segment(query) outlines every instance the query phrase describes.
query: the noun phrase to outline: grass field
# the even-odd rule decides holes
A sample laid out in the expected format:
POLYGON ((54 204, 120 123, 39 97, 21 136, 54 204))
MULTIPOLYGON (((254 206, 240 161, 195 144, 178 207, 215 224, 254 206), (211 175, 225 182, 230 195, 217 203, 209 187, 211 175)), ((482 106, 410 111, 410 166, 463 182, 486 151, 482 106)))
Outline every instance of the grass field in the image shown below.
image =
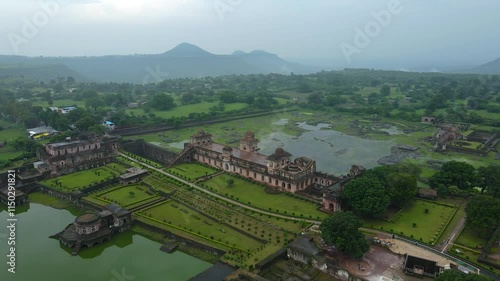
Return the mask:
POLYGON ((146 186, 136 185, 127 185, 117 189, 97 195, 96 197, 104 199, 108 201, 114 202, 120 205, 120 206, 127 207, 133 204, 157 197, 159 196, 150 192, 148 194, 148 189, 146 186))
MULTIPOLYGON (((191 113, 206 113, 210 112, 210 108, 218 104, 219 103, 213 102, 204 102, 200 103, 187 105, 183 105, 177 106, 169 110, 164 111, 154 110, 150 112, 156 115, 156 116, 168 119, 168 118, 177 117, 187 116, 191 113)), ((248 105, 244 103, 232 103, 230 104, 225 104, 225 111, 238 110, 247 107, 248 105)), ((128 109, 126 112, 130 114, 132 113, 136 115, 146 115, 150 113, 144 113, 144 109, 140 108, 135 109, 128 109)))
POLYGON ((459 236, 455 241, 455 244, 457 244, 473 249, 478 249, 475 247, 479 246, 483 247, 487 244, 489 237, 481 237, 479 233, 472 228, 473 227, 466 226, 459 236))
POLYGON ((442 232, 447 226, 448 222, 456 212, 457 208, 428 201, 420 200, 415 200, 407 206, 392 219, 392 221, 385 221, 374 219, 365 219, 365 226, 390 232, 423 241, 423 242, 433 244, 439 239, 442 232), (413 223, 417 223, 415 227, 413 227, 413 223), (424 211, 428 209, 428 214, 424 211))
POLYGON ((262 243, 243 234, 198 212, 191 209, 184 205, 174 201, 171 201, 142 210, 141 213, 145 216, 156 220, 205 237, 208 239, 216 241, 232 246, 236 246, 248 251, 253 251, 263 245, 262 243))
POLYGON ((69 193, 73 191, 87 187, 90 185, 96 184, 102 181, 108 180, 114 177, 118 176, 119 173, 108 167, 104 166, 105 167, 101 167, 83 171, 81 171, 70 174, 47 180, 41 182, 41 184, 64 192, 69 193))
POLYGON ((171 168, 167 169, 167 172, 180 176, 189 180, 192 181, 200 177, 213 174, 217 172, 219 170, 199 164, 195 163, 194 164, 186 163, 187 164, 183 164, 177 165, 171 168))
POLYGON ((291 197, 283 193, 277 194, 272 194, 266 193, 263 186, 250 182, 228 174, 222 174, 202 183, 207 187, 216 192, 227 197, 235 199, 245 204, 251 203, 249 205, 265 210, 269 210, 298 217, 302 215, 306 218, 323 218, 327 216, 326 214, 318 210, 316 204, 291 197), (228 179, 234 179, 234 184, 228 187, 227 182, 228 179))

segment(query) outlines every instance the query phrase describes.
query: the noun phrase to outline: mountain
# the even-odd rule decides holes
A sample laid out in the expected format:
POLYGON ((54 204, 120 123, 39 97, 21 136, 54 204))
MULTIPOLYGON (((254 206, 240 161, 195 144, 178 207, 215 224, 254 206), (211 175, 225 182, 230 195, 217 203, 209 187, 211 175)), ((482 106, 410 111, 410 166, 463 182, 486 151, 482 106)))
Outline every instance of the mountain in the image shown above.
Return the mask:
POLYGON ((484 74, 500 74, 500 58, 497 59, 479 66, 472 69, 473 72, 471 73, 484 74))
POLYGON ((500 74, 500 58, 497 59, 492 61, 491 61, 473 68, 469 69, 464 69, 456 71, 457 72, 461 73, 480 74, 500 74))
POLYGON ((28 78, 39 81, 47 81, 61 77, 66 77, 70 76, 74 78, 78 81, 89 81, 86 77, 75 71, 69 68, 65 65, 57 64, 49 64, 43 65, 39 64, 35 65, 13 64, 6 65, 0 64, 0 78, 10 78, 19 77, 28 78))
POLYGON ((266 74, 271 73, 288 74, 292 72, 298 74, 311 73, 322 70, 288 62, 273 54, 259 50, 248 53, 237 51, 230 55, 219 55, 208 52, 197 46, 187 43, 182 43, 168 51, 160 54, 81 57, 34 57, 12 56, 0 56, 0 65, 63 65, 68 68, 68 72, 86 78, 86 80, 102 82, 119 82, 142 83, 160 82, 162 80, 176 78, 215 76, 235 74, 266 74))
POLYGON ((211 53, 206 51, 195 45, 189 43, 185 43, 185 42, 178 45, 172 49, 162 54, 163 57, 206 57, 213 56, 215 55, 211 53))

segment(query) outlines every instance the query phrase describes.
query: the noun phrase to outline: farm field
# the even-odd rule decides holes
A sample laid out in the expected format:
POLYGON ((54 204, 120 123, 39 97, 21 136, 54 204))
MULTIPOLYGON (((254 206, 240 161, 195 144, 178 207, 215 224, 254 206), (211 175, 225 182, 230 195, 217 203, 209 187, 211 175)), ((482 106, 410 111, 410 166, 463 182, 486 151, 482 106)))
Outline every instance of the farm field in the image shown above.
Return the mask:
POLYGON ((419 200, 415 200, 409 204, 401 211, 393 217, 391 221, 385 221, 374 219, 365 219, 365 226, 372 228, 391 232, 399 235, 403 235, 433 245, 440 237, 443 230, 448 226, 448 222, 452 219, 457 209, 457 207, 450 206, 429 201, 419 200), (412 225, 415 223, 415 227, 412 225))
MULTIPOLYGON (((144 109, 140 108, 126 110, 126 112, 130 114, 132 113, 136 115, 143 115, 152 113, 159 117, 166 118, 166 119, 174 117, 187 117, 191 113, 206 113, 210 112, 210 107, 216 106, 219 103, 213 102, 203 102, 201 103, 185 105, 180 105, 173 108, 165 111, 153 110, 149 113, 144 112, 144 109)), ((225 104, 225 110, 223 111, 228 111, 241 109, 247 107, 247 104, 243 103, 232 103, 230 104, 225 104)))
POLYGON ((261 209, 299 217, 318 219, 324 218, 328 215, 318 210, 317 209, 317 205, 313 203, 294 198, 283 193, 277 194, 270 194, 266 192, 264 187, 255 183, 246 181, 237 177, 228 174, 224 174, 215 177, 207 181, 203 182, 203 185, 213 191, 230 198, 235 199, 241 202, 261 209), (230 179, 234 180, 234 184, 229 187, 226 181, 230 179))
POLYGON ((213 174, 217 172, 218 170, 214 168, 209 167, 196 163, 193 164, 189 163, 185 163, 187 164, 183 164, 177 165, 166 170, 167 172, 180 176, 189 180, 192 181, 200 177, 213 174))

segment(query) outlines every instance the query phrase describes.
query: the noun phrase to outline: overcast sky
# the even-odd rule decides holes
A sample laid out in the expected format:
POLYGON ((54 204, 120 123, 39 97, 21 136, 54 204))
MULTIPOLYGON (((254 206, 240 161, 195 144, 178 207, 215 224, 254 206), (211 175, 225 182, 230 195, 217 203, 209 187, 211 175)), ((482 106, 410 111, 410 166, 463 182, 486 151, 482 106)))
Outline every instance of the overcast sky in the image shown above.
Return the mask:
POLYGON ((480 64, 500 57, 500 0, 492 0, 293 0, 40 0, 0 0, 0 54, 13 54, 33 56, 67 56, 162 53, 183 42, 189 42, 215 54, 229 54, 238 49, 246 51, 260 49, 275 53, 284 58, 301 62, 334 63, 342 65, 356 65, 361 62, 400 61, 402 66, 430 63, 434 61, 456 65, 480 64), (355 40, 357 28, 362 31, 369 41, 355 40))

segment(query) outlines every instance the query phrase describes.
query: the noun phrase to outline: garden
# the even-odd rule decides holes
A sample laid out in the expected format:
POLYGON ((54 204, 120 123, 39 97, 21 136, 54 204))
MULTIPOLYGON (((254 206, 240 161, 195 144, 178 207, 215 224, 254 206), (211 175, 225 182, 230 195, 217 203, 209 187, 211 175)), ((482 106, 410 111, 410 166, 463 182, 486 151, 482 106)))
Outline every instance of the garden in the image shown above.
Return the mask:
POLYGON ((188 180, 193 181, 198 178, 213 174, 217 172, 218 170, 214 168, 206 166, 196 163, 187 163, 183 164, 177 165, 166 170, 168 172, 175 175, 188 180))
POLYGON ((457 206, 435 202, 422 200, 415 200, 411 202, 389 220, 382 220, 370 218, 365 220, 365 226, 372 228, 390 232, 399 235, 403 235, 413 239, 434 245, 440 237, 457 211, 457 206))
POLYGON ((112 190, 108 190, 97 195, 95 197, 104 201, 111 203, 115 203, 123 207, 127 207, 133 204, 139 203, 139 202, 143 204, 150 201, 159 197, 156 193, 151 192, 148 187, 138 184, 133 185, 129 185, 120 187, 112 190))
POLYGON ((107 166, 118 165, 116 164, 109 164, 109 165, 97 168, 77 172, 55 178, 43 181, 40 183, 43 185, 62 192, 66 193, 70 193, 76 190, 80 190, 105 181, 110 180, 117 177, 120 173, 107 166))
POLYGON ((204 238, 232 248, 240 249, 246 252, 253 251, 262 246, 263 243, 244 234, 237 231, 223 223, 202 214, 182 204, 175 201, 167 201, 140 211, 139 214, 144 218, 158 222, 204 238))
POLYGON ((264 186, 253 182, 248 179, 244 179, 227 174, 223 174, 212 178, 200 184, 202 186, 210 190, 218 193, 224 196, 254 207, 261 209, 292 216, 316 219, 323 219, 328 215, 318 210, 318 205, 306 199, 293 197, 298 195, 286 193, 271 194, 266 192, 264 186))

